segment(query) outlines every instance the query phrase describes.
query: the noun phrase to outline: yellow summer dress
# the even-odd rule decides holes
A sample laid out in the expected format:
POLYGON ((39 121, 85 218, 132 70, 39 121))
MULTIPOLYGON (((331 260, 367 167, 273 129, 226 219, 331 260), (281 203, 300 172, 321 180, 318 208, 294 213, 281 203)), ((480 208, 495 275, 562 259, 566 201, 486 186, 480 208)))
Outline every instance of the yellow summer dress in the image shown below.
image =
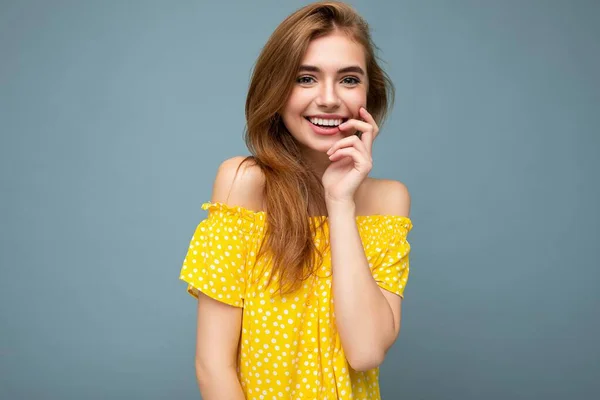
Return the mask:
MULTIPOLYGON (((362 373, 351 369, 346 359, 335 324, 331 286, 331 255, 328 249, 324 254, 323 262, 315 278, 307 279, 297 293, 280 297, 272 284, 265 290, 268 271, 261 277, 253 276, 255 263, 258 271, 262 270, 262 258, 257 262, 256 258, 264 233, 266 218, 265 212, 254 211, 238 206, 230 206, 223 203, 203 203, 202 208, 209 211, 207 218, 199 223, 194 233, 181 270, 180 279, 186 282, 188 292, 196 298, 200 291, 213 298, 230 305, 243 308, 242 328, 238 358, 238 376, 247 400, 272 399, 312 399, 373 400, 380 399, 379 382, 379 367, 362 373)), ((380 287, 402 296, 409 274, 409 244, 406 236, 412 228, 411 220, 406 217, 385 215, 356 216, 359 231, 373 277, 380 287)), ((326 238, 316 236, 316 242, 323 240, 329 244, 328 226, 326 222, 325 227, 326 238)))

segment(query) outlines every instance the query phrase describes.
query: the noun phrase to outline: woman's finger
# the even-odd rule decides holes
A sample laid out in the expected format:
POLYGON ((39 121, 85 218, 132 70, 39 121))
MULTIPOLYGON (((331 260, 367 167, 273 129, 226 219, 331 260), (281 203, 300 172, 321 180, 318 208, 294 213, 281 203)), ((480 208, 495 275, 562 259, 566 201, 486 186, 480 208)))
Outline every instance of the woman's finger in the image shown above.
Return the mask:
POLYGON ((350 131, 353 129, 357 130, 361 132, 371 131, 374 129, 373 128, 369 123, 355 119, 349 119, 337 127, 343 132, 350 131))
POLYGON ((376 122, 371 114, 363 107, 362 106, 359 110, 359 112, 360 116, 365 119, 365 122, 369 123, 373 128, 374 132, 378 132, 379 128, 376 122))
POLYGON ((365 144, 371 153, 372 148, 372 144, 374 140, 378 134, 379 128, 376 122, 370 113, 362 106, 359 110, 360 115, 372 128, 372 136, 365 138, 365 144))
POLYGON ((346 157, 351 157, 355 164, 368 166, 369 169, 372 165, 372 162, 370 158, 366 158, 365 155, 358 150, 354 147, 348 147, 339 149, 328 157, 333 162, 340 160, 346 157))
POLYGON ((353 146, 366 155, 369 155, 368 151, 365 145, 361 139, 354 135, 341 139, 334 143, 328 151, 327 154, 330 155, 336 151, 341 148, 353 146))
MULTIPOLYGON (((365 145, 367 150, 371 155, 372 151, 372 144, 375 136, 377 135, 378 129, 376 124, 373 126, 371 123, 354 119, 350 119, 340 125, 339 126, 339 130, 344 131, 350 130, 353 128, 363 133, 360 138, 365 145)), ((367 118, 374 122, 373 118, 367 113, 365 116, 367 120, 367 118)), ((362 107, 360 113, 367 112, 362 107)))

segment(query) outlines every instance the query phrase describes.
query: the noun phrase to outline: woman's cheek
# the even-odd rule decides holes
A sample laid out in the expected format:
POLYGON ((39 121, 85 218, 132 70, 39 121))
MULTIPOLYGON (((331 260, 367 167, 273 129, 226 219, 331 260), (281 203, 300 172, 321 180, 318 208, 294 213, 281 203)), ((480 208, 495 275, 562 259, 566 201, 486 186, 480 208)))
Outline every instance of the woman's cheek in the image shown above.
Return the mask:
POLYGON ((358 93, 353 97, 352 102, 352 112, 353 112, 355 116, 359 116, 359 109, 362 107, 366 107, 367 98, 366 93, 358 93))

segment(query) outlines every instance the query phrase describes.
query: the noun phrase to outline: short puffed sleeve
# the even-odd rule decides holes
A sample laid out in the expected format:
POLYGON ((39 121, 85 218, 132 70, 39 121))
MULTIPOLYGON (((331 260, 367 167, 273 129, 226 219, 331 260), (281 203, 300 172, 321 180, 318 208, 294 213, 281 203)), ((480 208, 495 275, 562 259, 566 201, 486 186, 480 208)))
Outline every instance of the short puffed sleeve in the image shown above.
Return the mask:
POLYGON ((409 255, 411 247, 407 239, 408 234, 412 228, 412 222, 408 217, 394 216, 385 216, 379 220, 381 225, 379 230, 381 234, 378 239, 371 259, 371 269, 372 275, 377 283, 380 287, 398 295, 403 298, 410 271, 409 264, 409 255))
POLYGON ((236 307, 243 307, 243 303, 246 284, 246 276, 245 267, 247 260, 249 234, 248 229, 248 222, 241 210, 221 203, 203 203, 202 208, 209 211, 208 217, 199 223, 191 239, 181 270, 180 279, 188 283, 187 292, 197 298, 199 291, 214 299, 236 307))

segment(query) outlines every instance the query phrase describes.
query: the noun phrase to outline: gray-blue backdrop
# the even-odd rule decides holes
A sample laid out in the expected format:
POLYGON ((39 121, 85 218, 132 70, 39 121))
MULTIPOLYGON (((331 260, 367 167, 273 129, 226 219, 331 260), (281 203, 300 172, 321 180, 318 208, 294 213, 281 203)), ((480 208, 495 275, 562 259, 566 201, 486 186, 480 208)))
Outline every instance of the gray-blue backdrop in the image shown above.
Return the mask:
MULTIPOLYGON (((277 24, 305 1, 58 1, 0 1, 0 227, 0 398, 5 399, 197 399, 198 395, 193 365, 196 305, 177 276, 194 227, 206 215, 199 205, 210 198, 212 179, 221 160, 248 153, 242 141, 245 93, 255 57, 277 24)), ((365 0, 352 3, 372 25, 374 37, 398 90, 394 112, 375 144, 373 175, 406 182, 413 196, 412 268, 403 308, 403 332, 381 369, 383 399, 490 399, 591 399, 600 397, 599 194, 600 94, 600 1, 365 0)))

